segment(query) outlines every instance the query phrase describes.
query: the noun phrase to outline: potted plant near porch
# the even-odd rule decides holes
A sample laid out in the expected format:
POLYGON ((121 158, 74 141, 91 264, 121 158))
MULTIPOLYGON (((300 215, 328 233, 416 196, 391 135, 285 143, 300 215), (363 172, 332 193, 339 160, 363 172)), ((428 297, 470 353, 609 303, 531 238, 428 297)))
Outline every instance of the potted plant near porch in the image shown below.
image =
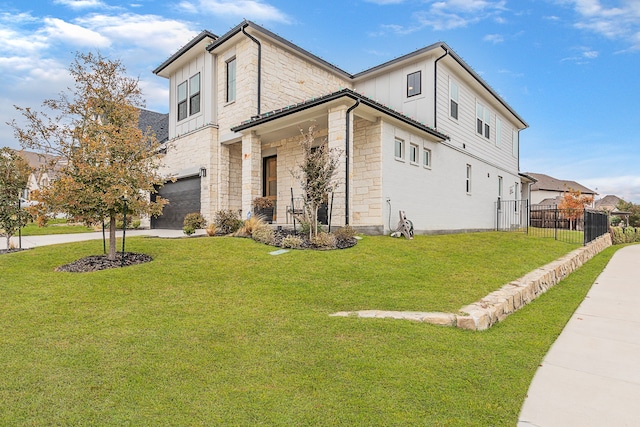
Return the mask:
POLYGON ((253 200, 253 208, 254 214, 259 216, 269 223, 273 223, 274 205, 273 200, 267 197, 258 197, 253 200))

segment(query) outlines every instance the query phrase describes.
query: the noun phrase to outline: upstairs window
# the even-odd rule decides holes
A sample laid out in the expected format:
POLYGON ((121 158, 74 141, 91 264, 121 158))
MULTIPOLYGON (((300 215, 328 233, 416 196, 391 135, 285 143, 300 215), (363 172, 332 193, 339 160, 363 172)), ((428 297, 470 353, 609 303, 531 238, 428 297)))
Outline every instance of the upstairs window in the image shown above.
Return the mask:
POLYGON ((450 110, 450 117, 456 120, 458 119, 459 101, 459 88, 457 83, 450 79, 449 84, 450 110))
POLYGON ((187 116, 187 80, 178 85, 177 89, 178 113, 178 121, 185 119, 187 116))
POLYGON ((404 160, 404 141, 396 137, 395 142, 395 158, 399 160, 404 160))
POLYGON ((418 145, 412 143, 411 145, 410 143, 410 162, 417 165, 419 160, 419 149, 418 145))
POLYGON ((477 103, 477 133, 483 136, 488 139, 490 139, 490 110, 478 102, 477 103))
POLYGON ((410 97, 421 94, 421 71, 418 71, 407 75, 407 97, 410 97))
POLYGON ((189 116, 200 112, 200 73, 198 73, 189 79, 189 116))
POLYGON ((227 61, 226 66, 226 102, 231 102, 236 100, 236 59, 232 58, 231 60, 227 61))

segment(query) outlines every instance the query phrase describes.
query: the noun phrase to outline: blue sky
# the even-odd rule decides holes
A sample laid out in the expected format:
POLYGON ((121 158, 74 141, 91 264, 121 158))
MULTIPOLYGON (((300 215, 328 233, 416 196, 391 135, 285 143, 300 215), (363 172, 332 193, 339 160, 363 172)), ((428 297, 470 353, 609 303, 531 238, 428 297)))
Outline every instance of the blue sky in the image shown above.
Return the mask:
POLYGON ((640 0, 351 0, 308 2, 297 0, 0 0, 0 132, 0 146, 20 147, 5 122, 17 117, 12 105, 39 108, 43 99, 55 97, 72 84, 66 72, 76 51, 99 50, 103 55, 122 61, 131 75, 139 78, 149 109, 162 112, 168 111, 168 81, 152 74, 152 70, 204 28, 220 36, 246 18, 353 74, 438 41, 445 41, 466 61, 531 125, 521 135, 521 171, 548 174, 557 178, 577 181, 603 195, 614 194, 640 204, 640 0))

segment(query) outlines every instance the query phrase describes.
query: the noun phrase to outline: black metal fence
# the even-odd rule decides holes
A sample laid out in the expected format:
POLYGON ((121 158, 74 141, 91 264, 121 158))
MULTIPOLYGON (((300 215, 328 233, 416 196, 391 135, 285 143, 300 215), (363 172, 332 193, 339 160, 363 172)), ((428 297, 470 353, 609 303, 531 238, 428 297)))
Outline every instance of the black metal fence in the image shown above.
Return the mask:
POLYGON ((605 212, 586 209, 561 209, 556 206, 529 205, 527 200, 498 200, 496 204, 496 230, 503 231, 518 231, 525 232, 530 235, 541 237, 551 237, 557 240, 584 245, 608 232, 609 223, 608 214, 605 212))

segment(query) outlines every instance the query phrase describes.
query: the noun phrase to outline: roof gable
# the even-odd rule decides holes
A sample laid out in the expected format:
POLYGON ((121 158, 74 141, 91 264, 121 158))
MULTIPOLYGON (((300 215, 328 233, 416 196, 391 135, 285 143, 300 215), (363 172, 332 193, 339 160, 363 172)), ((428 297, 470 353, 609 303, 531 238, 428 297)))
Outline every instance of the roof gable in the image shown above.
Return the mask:
POLYGON ((570 190, 575 190, 579 191, 583 194, 597 194, 596 192, 574 181, 562 180, 543 174, 526 172, 528 173, 525 173, 538 181, 531 186, 531 191, 535 191, 540 190, 547 191, 566 192, 570 190))

